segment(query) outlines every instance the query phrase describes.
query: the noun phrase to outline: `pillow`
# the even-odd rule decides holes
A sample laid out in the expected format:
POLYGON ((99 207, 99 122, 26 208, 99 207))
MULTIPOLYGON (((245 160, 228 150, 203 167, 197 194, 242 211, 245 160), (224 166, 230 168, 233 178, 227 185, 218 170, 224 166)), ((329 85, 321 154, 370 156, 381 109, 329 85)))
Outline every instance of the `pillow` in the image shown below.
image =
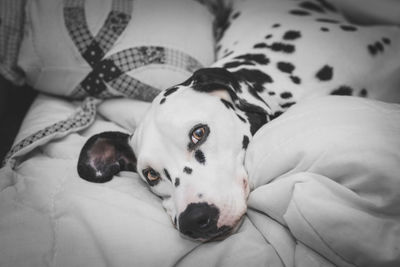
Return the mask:
POLYGON ((382 0, 378 2, 371 0, 332 0, 332 2, 342 9, 345 14, 353 21, 363 24, 396 24, 400 25, 400 6, 397 0, 382 0))
POLYGON ((213 16, 206 6, 195 1, 177 0, 134 0, 86 0, 27 0, 25 33, 19 57, 19 64, 26 74, 27 82, 35 88, 43 92, 79 99, 88 95, 104 98, 124 96, 147 101, 151 101, 160 89, 166 88, 184 80, 195 70, 212 62, 214 57, 213 28, 213 16))
POLYGON ((387 198, 392 187, 384 187, 394 179, 400 183, 398 176, 400 169, 399 161, 400 157, 400 105, 354 97, 332 96, 326 96, 298 103, 279 117, 265 125, 257 132, 248 147, 246 158, 246 166, 252 183, 255 188, 287 175, 303 172, 310 172, 320 174, 371 198, 385 190, 387 198))
POLYGON ((17 85, 21 85, 23 82, 23 76, 21 71, 17 67, 18 51, 21 43, 23 27, 23 10, 24 0, 2 0, 0 3, 0 75, 17 85))
MULTIPOLYGON (((299 103, 292 107, 284 114, 262 127, 255 135, 248 148, 245 163, 249 176, 249 181, 253 188, 248 203, 249 209, 272 218, 285 226, 296 239, 296 246, 303 244, 307 248, 329 260, 336 266, 388 266, 400 264, 400 256, 398 252, 400 219, 400 164, 400 105, 353 97, 328 96, 299 103)), ((312 253, 307 252, 302 258, 313 258, 312 253)))

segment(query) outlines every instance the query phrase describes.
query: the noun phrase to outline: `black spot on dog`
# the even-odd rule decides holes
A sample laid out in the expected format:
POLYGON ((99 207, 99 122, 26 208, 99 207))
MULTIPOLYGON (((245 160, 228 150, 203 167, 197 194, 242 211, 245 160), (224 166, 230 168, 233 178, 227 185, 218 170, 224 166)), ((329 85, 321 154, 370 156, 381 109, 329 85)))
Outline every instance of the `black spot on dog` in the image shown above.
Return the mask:
POLYGON ((249 137, 245 135, 243 137, 242 143, 242 147, 243 149, 247 149, 249 142, 249 137))
POLYGON ((222 46, 221 45, 217 45, 216 48, 216 50, 217 52, 221 50, 222 46))
POLYGON ((284 113, 281 111, 277 111, 272 115, 270 117, 271 121, 272 120, 278 117, 282 114, 284 113))
POLYGON ((322 18, 318 18, 317 20, 316 18, 316 21, 325 23, 338 24, 339 22, 339 21, 331 19, 322 18))
MULTIPOLYGON (((267 83, 273 83, 273 81, 270 75, 257 69, 241 69, 233 73, 237 78, 240 82, 240 80, 244 81, 249 85, 248 88, 249 93, 253 96, 267 105, 267 103, 257 94, 263 92, 265 89, 264 84, 267 83)), ((244 103, 241 99, 240 106, 244 103)), ((246 102, 244 106, 248 107, 246 102)))
POLYGON ((302 16, 306 16, 310 15, 310 13, 306 11, 300 10, 291 10, 289 13, 293 15, 302 16))
POLYGON ((242 65, 242 63, 238 61, 234 61, 226 63, 222 66, 225 68, 234 68, 242 65))
POLYGON ((269 34, 265 36, 265 39, 269 39, 274 35, 271 34, 269 34))
POLYGON ((204 165, 206 161, 206 159, 204 153, 200 150, 196 150, 195 153, 195 158, 199 163, 204 165))
POLYGON ((232 51, 228 51, 230 52, 226 52, 222 57, 223 58, 225 58, 233 54, 235 52, 232 51))
POLYGON ((253 48, 267 48, 268 47, 266 43, 258 43, 254 45, 253 48))
POLYGON ((325 65, 316 73, 316 77, 321 81, 328 81, 332 79, 333 75, 333 68, 331 66, 325 65))
POLYGON ((368 91, 364 88, 360 91, 359 96, 362 97, 367 97, 368 93, 368 91))
POLYGON ((165 103, 166 99, 167 98, 163 98, 160 100, 160 104, 161 104, 165 103))
POLYGON ((269 91, 268 93, 270 96, 274 96, 276 93, 273 91, 269 91))
POLYGON ((183 170, 183 172, 188 173, 186 174, 191 174, 193 170, 189 167, 185 166, 183 170))
POLYGON ((249 61, 241 61, 241 64, 244 65, 249 65, 253 66, 257 64, 256 63, 249 61))
POLYGON ((337 95, 350 96, 353 94, 353 89, 347 86, 340 86, 340 87, 334 90, 329 94, 333 95, 337 95))
POLYGON ((224 68, 234 68, 244 65, 252 65, 252 66, 256 65, 255 63, 248 61, 230 61, 232 62, 228 62, 223 65, 224 68))
POLYGON ((196 145, 191 142, 189 142, 187 146, 188 151, 193 151, 196 146, 196 145))
POLYGON ((383 52, 384 51, 384 47, 379 41, 375 43, 375 45, 376 49, 380 52, 383 52))
POLYGON ((273 28, 277 28, 281 26, 281 24, 277 23, 272 25, 273 28))
POLYGON ((246 61, 253 62, 264 65, 268 64, 270 61, 266 56, 265 54, 243 54, 245 55, 236 56, 235 59, 242 59, 246 61))
POLYGON ((324 8, 332 12, 337 12, 337 11, 336 7, 328 2, 329 1, 323 0, 317 0, 324 8))
POLYGON ((324 32, 329 32, 329 28, 323 27, 321 27, 320 30, 324 32))
POLYGON ((174 186, 175 184, 175 187, 178 187, 180 184, 180 180, 181 179, 177 178, 175 180, 174 186))
POLYGON ((280 105, 280 106, 285 109, 290 107, 295 104, 297 103, 295 102, 289 102, 285 103, 280 105))
POLYGON ((321 13, 325 13, 324 9, 322 8, 318 5, 312 2, 310 2, 306 1, 308 2, 303 2, 299 4, 300 7, 308 10, 321 13))
POLYGON ((170 88, 165 90, 164 95, 165 97, 170 95, 177 91, 179 87, 172 87, 170 88))
POLYGON ((375 56, 377 54, 377 50, 374 45, 371 45, 371 44, 367 46, 369 53, 373 56, 375 56))
POLYGON ((260 128, 265 124, 268 122, 267 116, 265 114, 250 112, 245 112, 246 115, 250 124, 250 131, 253 136, 258 130, 260 128))
POLYGON ((236 114, 241 121, 245 123, 246 123, 246 121, 243 117, 238 114, 236 114))
POLYGON ((220 40, 224 37, 225 33, 227 30, 231 25, 229 17, 230 17, 233 11, 232 8, 228 8, 223 11, 225 12, 219 12, 221 16, 219 16, 217 17, 215 22, 218 24, 218 27, 215 32, 215 37, 217 44, 219 40, 220 40))
POLYGON ((382 40, 385 44, 390 45, 391 44, 391 40, 389 38, 383 37, 382 40))
POLYGON ((290 44, 286 44, 278 42, 274 42, 269 48, 276 52, 293 53, 295 51, 295 47, 294 46, 290 44))
POLYGON ((286 73, 292 73, 295 68, 296 67, 292 64, 288 62, 278 62, 277 65, 278 69, 283 72, 286 73))
POLYGON ((241 14, 239 11, 237 12, 232 15, 232 19, 234 19, 238 18, 241 14))
POLYGON ((172 182, 169 172, 168 173, 167 169, 164 168, 164 173, 168 180, 172 182))
POLYGON ((293 96, 291 92, 284 92, 280 94, 281 98, 286 99, 294 97, 293 96))
POLYGON ((299 31, 295 31, 291 30, 284 33, 286 34, 283 35, 283 39, 286 40, 295 40, 301 37, 301 33, 299 31))
POLYGON ((301 79, 299 77, 295 76, 291 75, 293 76, 290 76, 291 81, 295 84, 300 84, 301 83, 301 79))
POLYGON ((252 85, 249 89, 250 93, 257 98, 262 101, 262 100, 257 94, 257 92, 263 92, 265 89, 263 85, 266 83, 271 83, 273 82, 272 78, 268 74, 257 69, 241 69, 232 73, 240 80, 246 81, 252 85))
POLYGON ((227 100, 220 98, 222 99, 220 99, 223 104, 224 104, 226 108, 234 110, 234 106, 229 101, 225 101, 227 100))
POLYGON ((373 56, 374 56, 380 52, 383 52, 384 51, 384 47, 382 43, 378 41, 373 44, 371 44, 367 46, 369 53, 373 56))
MULTIPOLYGON (((191 84, 192 88, 196 91, 209 93, 216 90, 232 88, 235 92, 241 92, 241 87, 237 79, 234 74, 223 68, 201 68, 193 73, 193 75, 186 81, 182 84, 191 84)), ((231 96, 232 97, 236 96, 233 93, 231 96)))
POLYGON ((341 25, 340 28, 345 31, 356 31, 358 30, 357 27, 350 25, 341 25))
POLYGON ((199 199, 203 198, 203 194, 199 193, 198 196, 199 199))

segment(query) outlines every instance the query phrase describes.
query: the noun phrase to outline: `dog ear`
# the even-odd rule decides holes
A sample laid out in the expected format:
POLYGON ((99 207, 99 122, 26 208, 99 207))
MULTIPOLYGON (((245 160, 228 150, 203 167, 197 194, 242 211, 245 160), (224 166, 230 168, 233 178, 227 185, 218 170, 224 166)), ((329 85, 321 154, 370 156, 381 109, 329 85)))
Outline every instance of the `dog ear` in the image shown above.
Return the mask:
POLYGON ((196 71, 192 76, 193 83, 192 88, 197 91, 206 92, 214 92, 212 91, 223 89, 236 91, 240 90, 240 85, 238 81, 234 75, 226 69, 222 68, 203 68, 196 71))
POLYGON ((255 86, 261 86, 271 78, 266 77, 268 75, 255 70, 250 70, 246 72, 241 71, 231 72, 223 68, 204 68, 198 70, 186 81, 182 85, 188 86, 199 92, 204 92, 216 95, 225 100, 227 99, 221 91, 225 91, 229 94, 231 103, 237 108, 245 113, 251 126, 251 133, 253 134, 263 125, 269 121, 271 113, 271 107, 257 94, 262 89, 255 86), (242 86, 247 88, 244 93, 242 86), (246 94, 246 98, 242 97, 246 94))
POLYGON ((137 161, 134 153, 129 143, 130 135, 120 132, 103 132, 90 137, 81 150, 77 167, 78 173, 80 177, 88 181, 98 183, 103 183, 111 180, 113 176, 121 171, 136 171, 136 165, 137 161))

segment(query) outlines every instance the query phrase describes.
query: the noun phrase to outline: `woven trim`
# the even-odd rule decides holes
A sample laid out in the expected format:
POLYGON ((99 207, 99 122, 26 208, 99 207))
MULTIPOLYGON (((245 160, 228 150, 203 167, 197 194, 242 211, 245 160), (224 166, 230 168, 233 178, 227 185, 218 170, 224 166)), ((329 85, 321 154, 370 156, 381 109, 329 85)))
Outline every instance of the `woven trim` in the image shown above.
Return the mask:
POLYGON ((87 24, 84 6, 84 0, 64 0, 64 18, 65 24, 71 38, 81 54, 90 65, 92 66, 101 60, 104 56, 112 47, 118 38, 126 28, 131 18, 132 8, 132 0, 113 0, 112 4, 112 8, 107 17, 103 25, 95 37, 92 35, 87 24))
POLYGON ((132 0, 113 0, 112 7, 104 24, 95 37, 90 33, 85 16, 84 4, 84 0, 64 0, 64 15, 65 23, 71 38, 78 49, 82 56, 93 69, 73 91, 71 97, 80 99, 88 95, 100 98, 109 98, 117 96, 123 96, 146 101, 152 101, 161 90, 156 88, 127 75, 126 73, 132 70, 152 64, 164 64, 188 71, 190 73, 202 67, 201 63, 194 58, 180 51, 159 46, 143 46, 126 49, 104 58, 105 54, 110 51, 116 40, 120 36, 127 26, 131 18, 132 8, 132 0), (114 93, 110 91, 108 86, 114 89, 114 93))
POLYGON ((24 10, 25 0, 1 0, 0 3, 0 75, 17 85, 22 85, 24 81, 24 75, 21 69, 17 66, 18 54, 23 35, 24 15, 24 10))
POLYGON ((113 88, 116 88, 120 93, 127 97, 134 99, 143 100, 141 101, 151 102, 160 92, 160 90, 139 81, 126 74, 122 75, 108 84, 113 88))
POLYGON ((64 136, 71 132, 76 132, 86 128, 95 120, 96 112, 96 106, 102 101, 91 97, 89 97, 84 100, 79 108, 75 112, 72 116, 65 120, 59 121, 43 129, 38 131, 31 135, 25 138, 13 146, 6 156, 3 162, 2 161, 2 166, 9 162, 14 169, 16 162, 10 162, 14 157, 19 156, 28 152, 35 148, 37 142, 47 138, 49 141, 55 138, 64 136))

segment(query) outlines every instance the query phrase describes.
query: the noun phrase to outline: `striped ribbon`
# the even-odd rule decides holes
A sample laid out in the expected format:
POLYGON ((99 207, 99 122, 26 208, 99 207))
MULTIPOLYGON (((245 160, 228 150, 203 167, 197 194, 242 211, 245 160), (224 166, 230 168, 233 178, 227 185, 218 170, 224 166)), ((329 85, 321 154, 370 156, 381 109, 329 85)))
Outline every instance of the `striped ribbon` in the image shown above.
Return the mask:
POLYGON ((84 0, 64 0, 64 20, 70 36, 82 56, 93 69, 75 89, 72 95, 75 98, 81 98, 87 95, 103 98, 115 97, 117 94, 145 101, 152 101, 160 90, 142 82, 126 74, 128 72, 137 68, 152 64, 166 64, 192 72, 203 66, 194 58, 180 51, 159 46, 145 46, 129 48, 118 52, 105 58, 106 53, 111 49, 117 39, 126 28, 131 18, 132 10, 132 0, 113 0, 111 10, 108 15, 106 20, 96 36, 92 35, 88 27, 85 15, 84 4, 84 0), (114 93, 107 89, 107 85, 111 87, 118 93, 114 93))

